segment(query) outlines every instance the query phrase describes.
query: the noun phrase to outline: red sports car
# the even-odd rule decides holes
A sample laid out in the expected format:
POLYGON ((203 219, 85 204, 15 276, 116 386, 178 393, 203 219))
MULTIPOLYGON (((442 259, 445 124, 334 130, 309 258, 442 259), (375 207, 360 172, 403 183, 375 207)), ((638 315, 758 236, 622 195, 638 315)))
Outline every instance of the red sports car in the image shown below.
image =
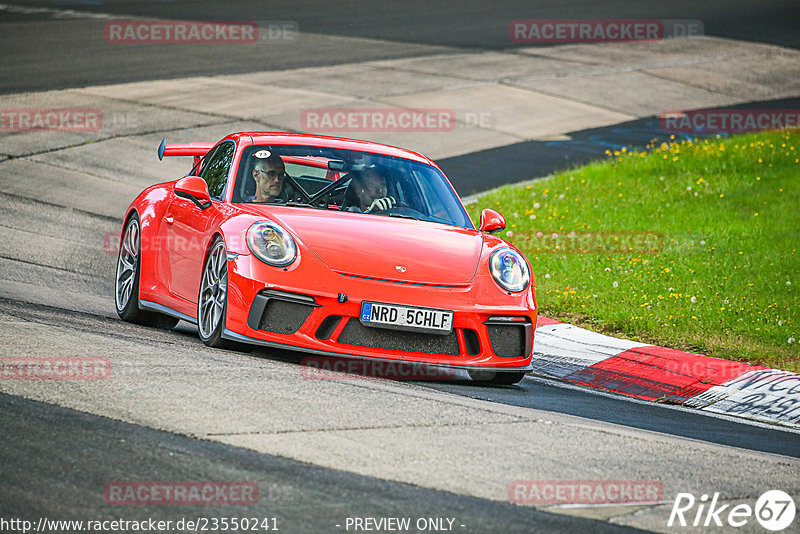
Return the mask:
POLYGON ((467 369, 474 380, 502 384, 516 384, 530 368, 537 312, 531 270, 526 258, 514 246, 491 234, 505 228, 505 219, 494 210, 483 210, 476 230, 451 184, 435 163, 418 153, 365 141, 287 133, 257 132, 231 134, 218 143, 160 144, 159 156, 194 156, 194 166, 185 178, 148 187, 130 204, 122 228, 115 290, 116 310, 122 319, 143 324, 173 326, 181 319, 196 324, 205 345, 235 349, 242 344, 293 349, 317 355, 375 359, 467 369))

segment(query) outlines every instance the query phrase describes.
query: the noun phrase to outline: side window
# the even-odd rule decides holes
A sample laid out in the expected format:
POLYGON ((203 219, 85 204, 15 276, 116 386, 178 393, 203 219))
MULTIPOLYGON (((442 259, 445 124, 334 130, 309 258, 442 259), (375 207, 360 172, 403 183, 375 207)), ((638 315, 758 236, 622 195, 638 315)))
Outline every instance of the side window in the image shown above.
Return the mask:
POLYGON ((229 173, 232 163, 235 145, 232 141, 227 141, 218 146, 205 156, 200 174, 208 185, 210 197, 217 200, 221 200, 224 194, 229 173))

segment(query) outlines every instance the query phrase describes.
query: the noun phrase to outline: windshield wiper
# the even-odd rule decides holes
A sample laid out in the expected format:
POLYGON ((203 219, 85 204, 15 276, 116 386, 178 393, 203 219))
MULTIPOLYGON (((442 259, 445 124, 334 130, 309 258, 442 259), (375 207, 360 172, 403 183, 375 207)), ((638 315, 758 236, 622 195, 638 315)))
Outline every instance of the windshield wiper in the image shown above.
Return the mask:
POLYGON ((424 220, 410 215, 405 214, 393 213, 386 213, 385 215, 392 217, 404 218, 408 219, 417 220, 424 220))
POLYGON ((315 204, 308 202, 290 201, 286 201, 283 205, 287 206, 296 207, 304 207, 318 209, 332 209, 326 204, 315 204))

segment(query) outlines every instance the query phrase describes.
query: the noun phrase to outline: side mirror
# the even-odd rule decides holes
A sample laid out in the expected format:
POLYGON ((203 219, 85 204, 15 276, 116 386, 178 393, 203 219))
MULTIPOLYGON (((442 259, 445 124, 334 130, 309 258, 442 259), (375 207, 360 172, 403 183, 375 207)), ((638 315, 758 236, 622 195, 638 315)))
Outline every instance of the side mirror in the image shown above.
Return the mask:
POLYGON ((506 227, 506 222, 503 216, 495 210, 489 209, 485 209, 481 212, 479 230, 483 232, 494 233, 501 231, 506 227))
POLYGON ((190 200, 202 210, 206 209, 212 205, 207 184, 202 178, 195 176, 186 176, 176 182, 174 189, 176 196, 190 200))

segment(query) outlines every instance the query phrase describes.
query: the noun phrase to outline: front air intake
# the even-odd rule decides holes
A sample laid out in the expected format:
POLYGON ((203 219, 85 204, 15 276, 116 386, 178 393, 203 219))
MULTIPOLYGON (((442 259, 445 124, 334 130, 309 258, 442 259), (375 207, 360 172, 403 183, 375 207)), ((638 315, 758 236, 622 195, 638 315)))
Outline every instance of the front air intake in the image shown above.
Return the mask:
POLYGON ((275 290, 263 290, 255 297, 248 319, 248 324, 251 328, 279 334, 290 335, 296 333, 308 318, 314 308, 319 307, 311 296, 275 290))
POLYGON ((485 323, 493 351, 498 357, 525 357, 531 353, 532 345, 532 323, 528 317, 520 316, 492 316, 485 323))

